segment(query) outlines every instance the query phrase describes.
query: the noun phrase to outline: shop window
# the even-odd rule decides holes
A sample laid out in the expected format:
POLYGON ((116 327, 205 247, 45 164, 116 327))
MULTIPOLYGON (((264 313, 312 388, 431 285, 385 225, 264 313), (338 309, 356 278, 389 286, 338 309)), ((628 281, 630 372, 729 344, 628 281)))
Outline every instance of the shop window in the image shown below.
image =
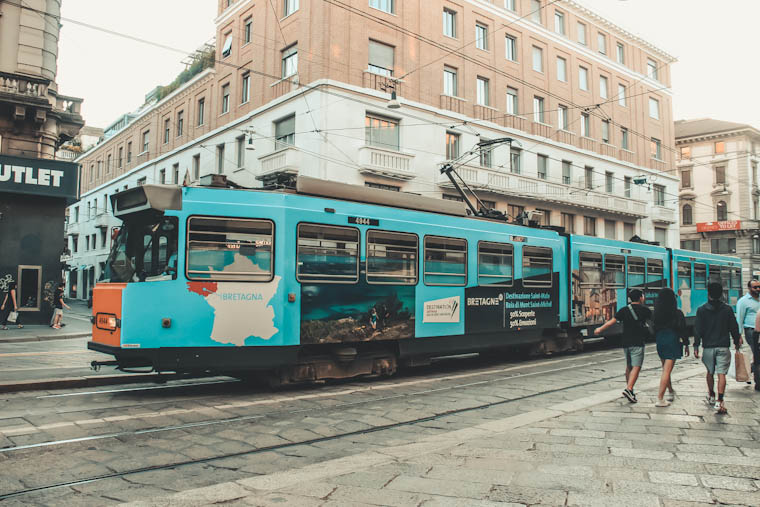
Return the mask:
POLYGON ((42 266, 20 265, 18 269, 17 303, 19 311, 35 311, 40 310, 41 276, 42 266))

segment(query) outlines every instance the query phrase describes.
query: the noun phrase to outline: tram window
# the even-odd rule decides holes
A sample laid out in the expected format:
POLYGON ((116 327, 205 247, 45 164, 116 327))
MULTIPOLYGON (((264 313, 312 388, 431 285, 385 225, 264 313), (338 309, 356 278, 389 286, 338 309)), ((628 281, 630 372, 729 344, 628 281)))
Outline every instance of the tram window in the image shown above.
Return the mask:
POLYGON ((722 283, 721 278, 720 267, 716 265, 709 265, 709 277, 708 281, 711 283, 715 282, 720 283, 722 283))
POLYGON ((499 286, 511 287, 513 284, 513 246, 510 244, 504 244, 485 242, 481 242, 478 247, 478 285, 499 286))
POLYGON ((273 277, 273 239, 274 226, 272 221, 251 219, 203 217, 191 217, 188 224, 187 273, 189 279, 236 281, 270 281, 273 277))
POLYGON ((580 286, 583 287, 602 287, 602 274, 603 270, 602 255, 597 253, 582 252, 580 253, 579 262, 580 286))
POLYGON ((366 275, 368 283, 380 284, 413 285, 417 284, 418 254, 418 237, 413 234, 374 230, 369 230, 367 234, 366 255, 366 275))
POLYGON ((678 262, 677 267, 677 289, 690 289, 692 285, 691 278, 691 272, 692 270, 690 262, 678 262))
POLYGON ((647 259, 647 288, 659 288, 664 286, 663 265, 663 261, 658 259, 647 259))
POLYGON ((424 241, 424 283, 430 285, 465 286, 467 279, 467 240, 461 239, 430 236, 425 236, 424 241))
POLYGON ((707 266, 704 264, 694 263, 694 289, 706 289, 707 283, 707 266))
POLYGON ((734 268, 731 273, 731 288, 734 289, 740 289, 741 287, 741 270, 739 269, 734 268))
POLYGON ((721 266, 721 278, 724 289, 728 289, 731 284, 731 268, 727 266, 721 266))
POLYGON ((552 282, 553 263, 552 260, 552 249, 543 247, 533 247, 525 246, 522 253, 523 259, 523 287, 552 287, 552 282))
POLYGON ((621 288, 625 286, 625 259, 623 256, 615 255, 605 255, 604 282, 605 286, 612 288, 616 287, 621 288))
POLYGON ((296 276, 298 281, 305 282, 344 283, 357 283, 359 278, 359 230, 354 228, 317 225, 313 224, 299 224, 298 229, 297 250, 296 254, 297 260, 296 276))
POLYGON ((627 285, 628 289, 639 288, 643 288, 645 284, 645 272, 646 268, 644 259, 639 257, 628 257, 628 281, 627 285))

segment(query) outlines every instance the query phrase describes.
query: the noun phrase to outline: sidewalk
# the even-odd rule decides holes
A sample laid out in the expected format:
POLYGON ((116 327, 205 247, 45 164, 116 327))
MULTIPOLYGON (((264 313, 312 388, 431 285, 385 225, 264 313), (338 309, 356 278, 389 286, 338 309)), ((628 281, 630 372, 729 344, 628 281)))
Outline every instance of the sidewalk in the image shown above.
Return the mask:
POLYGON ((66 302, 71 306, 71 310, 64 310, 64 317, 63 321, 66 325, 60 329, 54 329, 46 325, 32 324, 26 325, 23 321, 23 313, 21 317, 24 328, 20 329, 10 323, 7 330, 0 330, 0 343, 17 343, 77 338, 90 336, 92 327, 89 319, 91 313, 85 302, 77 301, 66 302))
POLYGON ((693 361, 677 369, 673 379, 678 396, 669 408, 654 408, 654 379, 638 386, 639 403, 634 405, 621 398, 619 390, 604 392, 497 420, 491 420, 470 428, 420 437, 415 444, 390 446, 279 473, 267 474, 179 493, 171 496, 127 504, 136 507, 167 505, 188 506, 222 503, 229 505, 357 506, 362 505, 436 506, 559 505, 693 506, 711 504, 760 505, 760 396, 749 386, 730 380, 726 398, 729 415, 719 416, 702 402, 705 393, 704 368, 693 361))

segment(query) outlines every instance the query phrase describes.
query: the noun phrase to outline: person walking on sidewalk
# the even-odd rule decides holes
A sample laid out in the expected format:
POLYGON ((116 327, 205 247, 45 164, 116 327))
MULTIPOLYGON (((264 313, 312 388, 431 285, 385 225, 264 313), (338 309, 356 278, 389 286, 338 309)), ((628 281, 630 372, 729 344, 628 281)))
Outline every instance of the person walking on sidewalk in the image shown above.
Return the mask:
POLYGON ((61 323, 63 315, 63 308, 71 309, 64 301, 64 284, 60 283, 54 294, 54 316, 53 329, 61 329, 61 323))
POLYGON ((689 353, 689 341, 686 332, 685 318, 682 312, 678 309, 676 296, 671 288, 663 288, 659 292, 655 303, 653 321, 654 322, 657 351, 662 363, 663 368, 658 393, 658 398, 655 406, 660 407, 668 406, 675 398, 675 392, 672 386, 671 375, 676 361, 689 353), (666 389, 668 391, 667 398, 664 398, 666 389))
POLYGON ((18 313, 18 307, 16 290, 17 286, 16 282, 10 282, 6 290, 0 298, 0 320, 2 323, 2 330, 7 330, 8 320, 11 312, 16 312, 16 320, 15 322, 18 328, 23 328, 23 326, 20 322, 20 317, 18 313))
POLYGON ((702 361, 707 370, 706 377, 708 389, 708 395, 706 402, 720 414, 727 413, 724 402, 726 379, 731 360, 729 335, 732 336, 736 349, 740 348, 742 340, 733 310, 721 300, 723 293, 723 286, 718 282, 710 282, 708 286, 708 302, 699 307, 696 314, 694 351, 695 357, 699 359, 699 345, 703 346, 702 361), (718 375, 718 396, 716 401, 714 375, 718 375))
POLYGON ((634 289, 629 292, 630 304, 617 311, 616 315, 594 331, 594 335, 600 335, 616 323, 621 322, 623 326, 622 344, 626 360, 625 376, 627 385, 622 394, 632 403, 637 403, 634 387, 643 364, 645 340, 649 336, 649 332, 645 326, 645 322, 652 318, 652 312, 645 304, 645 298, 642 290, 634 289))
POLYGON ((753 279, 748 282, 748 293, 739 299, 736 308, 737 316, 737 320, 740 331, 744 330, 744 339, 749 345, 753 356, 752 369, 754 373, 755 389, 760 390, 758 386, 758 374, 756 366, 758 359, 756 349, 757 342, 755 330, 756 329, 756 320, 760 312, 760 281, 753 279))

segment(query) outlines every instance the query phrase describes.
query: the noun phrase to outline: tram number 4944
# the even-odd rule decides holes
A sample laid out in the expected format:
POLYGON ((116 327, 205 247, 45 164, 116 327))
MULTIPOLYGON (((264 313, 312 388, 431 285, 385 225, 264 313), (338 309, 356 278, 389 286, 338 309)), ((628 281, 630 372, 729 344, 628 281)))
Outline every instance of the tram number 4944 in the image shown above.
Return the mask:
POLYGON ((379 220, 377 219, 361 217, 348 217, 348 223, 362 225, 379 226, 379 220))

